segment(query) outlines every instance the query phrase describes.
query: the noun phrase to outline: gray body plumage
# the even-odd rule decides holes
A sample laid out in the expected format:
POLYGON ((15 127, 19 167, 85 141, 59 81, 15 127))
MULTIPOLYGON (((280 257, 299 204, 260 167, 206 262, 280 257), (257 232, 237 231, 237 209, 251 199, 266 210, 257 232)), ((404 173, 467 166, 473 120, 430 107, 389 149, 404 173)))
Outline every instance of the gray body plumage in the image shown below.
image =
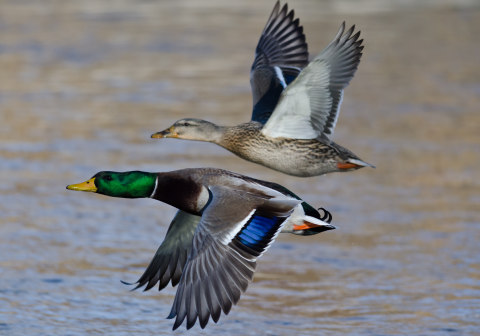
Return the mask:
POLYGON ((261 256, 274 241, 277 235, 281 232, 305 235, 315 234, 336 228, 322 221, 318 212, 287 189, 277 184, 259 180, 220 169, 208 168, 196 168, 157 174, 156 185, 151 197, 177 207, 179 211, 171 223, 164 241, 146 270, 137 283, 137 288, 146 285, 145 290, 151 289, 158 281, 160 291, 171 281, 173 286, 179 285, 169 318, 175 318, 174 329, 178 328, 186 318, 188 329, 192 328, 198 318, 203 329, 211 318, 217 323, 222 311, 227 315, 232 306, 236 304, 253 279, 257 258, 261 256), (294 232, 294 226, 305 222, 316 224, 314 231, 302 230, 294 232))

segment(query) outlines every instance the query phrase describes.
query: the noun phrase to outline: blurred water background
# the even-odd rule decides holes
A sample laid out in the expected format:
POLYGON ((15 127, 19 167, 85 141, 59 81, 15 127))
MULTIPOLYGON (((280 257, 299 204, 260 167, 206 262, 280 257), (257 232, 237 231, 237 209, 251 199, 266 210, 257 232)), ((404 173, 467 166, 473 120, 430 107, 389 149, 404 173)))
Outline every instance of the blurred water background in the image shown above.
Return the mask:
MULTIPOLYGON (((275 1, 178 0, 174 1, 5 1, 0 2, 0 335, 156 335, 171 334, 172 320, 166 320, 176 290, 169 286, 165 291, 133 292, 119 280, 136 281, 161 243, 176 209, 152 200, 126 200, 64 190, 66 185, 83 181, 102 170, 168 171, 190 167, 216 167, 283 184, 313 205, 330 210, 339 229, 311 237, 281 236, 260 260, 256 278, 233 311, 202 331, 197 325, 190 335, 476 335, 480 334, 480 65, 480 2, 471 0, 412 1, 351 0, 329 1, 297 0, 290 2, 305 29, 312 58, 330 42, 343 20, 361 30, 365 48, 358 72, 347 90, 333 139, 378 168, 306 179, 290 177, 245 161, 212 144, 165 139, 150 139, 150 134, 164 129, 182 117, 199 117, 227 126, 247 121, 252 113, 249 72, 258 39, 275 1)), ((175 334, 187 334, 183 327, 175 334)))

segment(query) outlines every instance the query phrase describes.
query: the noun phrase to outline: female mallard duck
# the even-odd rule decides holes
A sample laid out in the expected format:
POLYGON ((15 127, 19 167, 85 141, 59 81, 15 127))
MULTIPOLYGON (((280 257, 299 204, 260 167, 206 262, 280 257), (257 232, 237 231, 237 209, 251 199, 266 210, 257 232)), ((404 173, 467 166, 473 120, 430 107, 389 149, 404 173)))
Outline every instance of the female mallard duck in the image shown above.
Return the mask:
POLYGON ((210 168, 198 168, 162 173, 151 173, 136 171, 122 173, 112 172, 99 172, 86 182, 68 186, 67 189, 94 192, 114 197, 129 198, 152 198, 169 204, 179 209, 168 230, 165 238, 147 269, 138 282, 137 288, 147 284, 146 290, 150 289, 160 280, 159 289, 163 289, 171 279, 173 286, 179 284, 169 318, 177 317, 173 329, 177 329, 187 317, 187 329, 193 327, 198 316, 201 328, 206 328, 210 315, 216 324, 222 311, 227 314, 253 279, 257 260, 268 248, 280 232, 307 235, 315 234, 336 228, 330 224, 331 216, 327 211, 322 219, 319 212, 281 185, 263 181, 223 170, 210 168))
POLYGON ((360 32, 353 35, 354 26, 344 34, 345 22, 341 27, 334 40, 308 65, 308 49, 299 19, 293 20, 294 14, 293 10, 288 13, 287 4, 280 12, 278 1, 264 29, 256 50, 256 55, 251 71, 251 83, 253 95, 253 111, 251 121, 237 126, 219 126, 203 120, 190 118, 182 119, 166 130, 154 134, 151 138, 173 138, 211 142, 221 146, 244 159, 293 176, 308 177, 334 172, 352 171, 367 166, 374 167, 363 161, 350 151, 335 143, 331 139, 338 117, 344 91, 356 71, 362 55, 362 40, 358 40, 360 32))

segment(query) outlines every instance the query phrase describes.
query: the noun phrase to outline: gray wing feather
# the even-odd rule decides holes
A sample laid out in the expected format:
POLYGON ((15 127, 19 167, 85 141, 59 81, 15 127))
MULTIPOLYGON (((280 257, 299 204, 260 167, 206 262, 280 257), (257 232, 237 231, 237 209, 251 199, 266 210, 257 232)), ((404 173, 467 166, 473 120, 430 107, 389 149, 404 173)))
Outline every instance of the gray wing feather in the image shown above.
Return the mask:
POLYGON ((345 23, 343 23, 337 35, 330 45, 315 58, 315 60, 325 60, 330 66, 330 74, 329 89, 332 100, 332 105, 329 111, 318 111, 324 116, 326 120, 320 124, 315 123, 316 128, 319 130, 321 139, 329 143, 333 134, 336 123, 338 119, 340 106, 343 99, 343 91, 349 84, 355 73, 358 68, 362 54, 363 46, 361 46, 363 40, 358 40, 360 32, 352 36, 355 29, 355 24, 342 36, 345 27, 345 23))
POLYGON ((338 117, 344 89, 348 86, 356 71, 360 62, 363 48, 362 44, 363 40, 358 40, 360 32, 352 36, 356 26, 352 26, 344 35, 345 23, 343 23, 335 38, 299 75, 294 82, 283 91, 275 110, 261 132, 272 137, 283 137, 301 139, 318 139, 330 143, 338 117))
POLYGON ((198 318, 201 328, 205 328, 211 315, 214 322, 218 321, 222 311, 226 314, 230 312, 232 305, 237 304, 242 293, 246 291, 248 283, 252 281, 256 267, 256 260, 271 244, 280 230, 284 222, 291 214, 300 201, 286 197, 280 200, 263 196, 259 197, 251 193, 217 185, 209 188, 212 194, 212 200, 210 204, 205 210, 193 239, 192 250, 182 275, 169 318, 176 318, 173 329, 177 329, 186 318, 188 329, 192 328, 198 318), (257 212, 265 216, 271 214, 281 218, 275 232, 270 235, 267 240, 254 249, 248 247, 238 238, 240 231, 257 212))
POLYGON ((144 273, 136 283, 137 285, 134 289, 140 288, 146 284, 145 291, 149 290, 159 281, 159 290, 165 288, 171 280, 172 286, 176 286, 180 280, 184 266, 190 253, 194 234, 202 217, 189 214, 183 211, 179 210, 172 221, 167 232, 166 236, 149 265, 144 273))

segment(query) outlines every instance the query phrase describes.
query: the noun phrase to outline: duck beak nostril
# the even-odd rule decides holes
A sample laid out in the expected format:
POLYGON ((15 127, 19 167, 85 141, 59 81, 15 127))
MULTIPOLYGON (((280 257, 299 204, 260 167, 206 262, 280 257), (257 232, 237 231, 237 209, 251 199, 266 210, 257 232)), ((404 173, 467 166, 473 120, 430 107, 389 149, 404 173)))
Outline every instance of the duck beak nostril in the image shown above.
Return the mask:
POLYGON ((96 186, 94 184, 95 177, 91 179, 82 183, 74 184, 67 186, 67 189, 72 190, 79 191, 96 192, 97 190, 96 186), (89 186, 90 182, 94 183, 93 184, 93 186, 89 186))

